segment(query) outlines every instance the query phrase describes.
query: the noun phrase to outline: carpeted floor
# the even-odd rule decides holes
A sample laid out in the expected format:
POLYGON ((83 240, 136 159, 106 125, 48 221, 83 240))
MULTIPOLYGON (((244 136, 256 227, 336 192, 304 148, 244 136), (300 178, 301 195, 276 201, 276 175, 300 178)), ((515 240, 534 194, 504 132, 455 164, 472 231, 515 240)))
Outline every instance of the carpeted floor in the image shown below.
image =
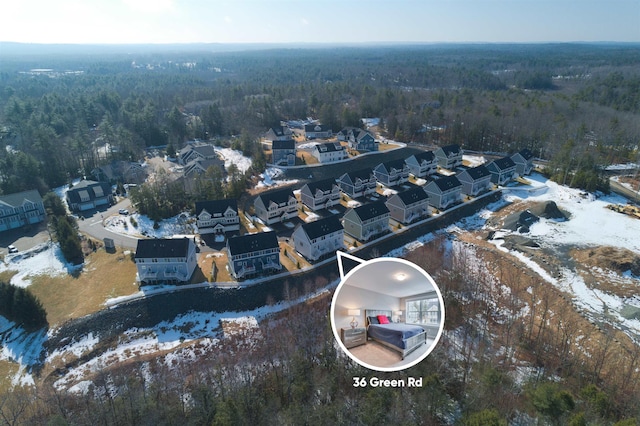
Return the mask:
POLYGON ((351 354, 364 363, 375 367, 388 368, 394 368, 409 364, 418 359, 433 345, 433 340, 429 339, 426 344, 417 349, 402 360, 400 353, 389 348, 374 341, 369 340, 367 344, 354 347, 350 349, 351 354))

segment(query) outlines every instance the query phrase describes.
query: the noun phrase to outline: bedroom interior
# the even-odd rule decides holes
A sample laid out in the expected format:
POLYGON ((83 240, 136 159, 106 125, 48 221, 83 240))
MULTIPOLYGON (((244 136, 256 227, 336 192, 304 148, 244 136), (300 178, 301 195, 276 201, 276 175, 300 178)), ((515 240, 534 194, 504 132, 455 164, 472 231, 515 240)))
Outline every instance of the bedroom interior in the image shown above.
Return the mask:
POLYGON ((429 276, 417 266, 401 259, 387 258, 379 258, 368 262, 350 272, 338 287, 332 305, 332 317, 334 333, 348 355, 363 366, 381 371, 395 371, 409 367, 421 361, 434 347, 442 332, 444 309, 439 291, 429 276))

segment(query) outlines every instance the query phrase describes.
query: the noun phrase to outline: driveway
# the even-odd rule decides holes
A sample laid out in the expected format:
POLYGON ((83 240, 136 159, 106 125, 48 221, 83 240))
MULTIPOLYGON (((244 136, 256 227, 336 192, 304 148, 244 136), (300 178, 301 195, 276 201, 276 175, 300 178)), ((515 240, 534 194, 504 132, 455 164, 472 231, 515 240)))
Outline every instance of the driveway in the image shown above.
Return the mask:
POLYGON ((77 221, 80 231, 92 237, 101 241, 105 238, 109 238, 113 239, 116 247, 126 249, 136 249, 138 238, 112 232, 103 227, 103 220, 112 215, 118 215, 119 209, 126 209, 132 211, 130 200, 125 197, 123 200, 105 210, 99 211, 82 212, 84 220, 80 219, 77 221))

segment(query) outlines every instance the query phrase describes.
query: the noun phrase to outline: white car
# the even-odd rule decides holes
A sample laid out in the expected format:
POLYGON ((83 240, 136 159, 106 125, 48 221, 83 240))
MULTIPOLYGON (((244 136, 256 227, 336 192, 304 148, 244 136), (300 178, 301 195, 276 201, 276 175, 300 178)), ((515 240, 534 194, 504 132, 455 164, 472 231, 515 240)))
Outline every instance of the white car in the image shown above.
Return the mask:
POLYGON ((18 251, 18 250, 15 246, 11 245, 10 244, 7 248, 9 253, 17 253, 18 251))
POLYGON ((124 215, 128 215, 129 213, 130 212, 126 209, 120 209, 119 212, 119 214, 124 215))

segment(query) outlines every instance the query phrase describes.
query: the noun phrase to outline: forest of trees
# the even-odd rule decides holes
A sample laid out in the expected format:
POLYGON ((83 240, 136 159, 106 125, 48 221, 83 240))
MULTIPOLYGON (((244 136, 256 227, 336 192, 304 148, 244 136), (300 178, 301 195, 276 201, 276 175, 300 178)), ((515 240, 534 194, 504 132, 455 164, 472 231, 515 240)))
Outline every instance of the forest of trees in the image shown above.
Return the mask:
POLYGON ((0 315, 21 326, 28 331, 34 331, 47 326, 48 324, 45 310, 39 300, 25 288, 17 287, 5 282, 0 282, 0 315))
POLYGON ((388 137, 403 141, 435 144, 458 143, 467 149, 510 153, 526 146, 544 160, 566 153, 579 162, 584 153, 594 165, 637 159, 636 142, 640 132, 636 123, 640 107, 638 66, 640 55, 635 45, 609 47, 581 45, 503 46, 453 46, 276 50, 216 53, 200 52, 160 52, 130 56, 111 54, 102 61, 70 54, 53 57, 8 56, 0 63, 0 146, 0 189, 5 193, 36 188, 42 191, 67 183, 73 178, 90 175, 95 166, 118 159, 140 161, 148 147, 170 145, 170 151, 179 150, 187 139, 217 139, 227 145, 240 143, 232 135, 245 135, 254 147, 244 145, 243 151, 253 153, 261 150, 255 141, 268 127, 287 119, 315 117, 337 129, 356 124, 361 117, 381 117, 388 137), (36 67, 80 72, 46 75, 28 73, 36 67))

